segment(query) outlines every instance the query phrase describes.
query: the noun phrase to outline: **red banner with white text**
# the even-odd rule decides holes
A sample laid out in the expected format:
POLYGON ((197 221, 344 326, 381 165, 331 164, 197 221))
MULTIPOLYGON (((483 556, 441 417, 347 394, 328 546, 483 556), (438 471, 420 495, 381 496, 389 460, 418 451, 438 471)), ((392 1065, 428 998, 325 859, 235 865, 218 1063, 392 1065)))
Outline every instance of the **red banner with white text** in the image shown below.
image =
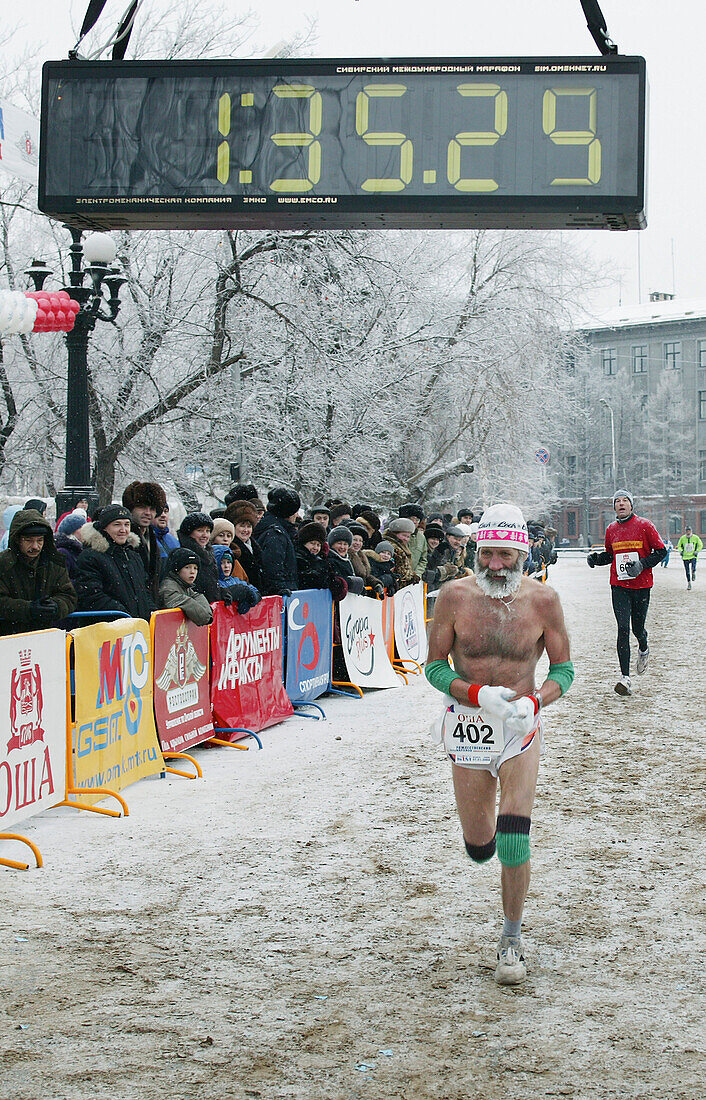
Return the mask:
MULTIPOLYGON (((278 595, 265 598, 245 615, 239 615, 233 606, 227 607, 220 603, 214 605, 214 618, 211 628, 212 669, 211 674, 211 703, 215 726, 220 727, 236 727, 257 731, 278 723, 293 714, 293 706, 286 693, 283 682, 282 601, 278 595)), ((217 733, 219 737, 234 740, 240 735, 217 733)))

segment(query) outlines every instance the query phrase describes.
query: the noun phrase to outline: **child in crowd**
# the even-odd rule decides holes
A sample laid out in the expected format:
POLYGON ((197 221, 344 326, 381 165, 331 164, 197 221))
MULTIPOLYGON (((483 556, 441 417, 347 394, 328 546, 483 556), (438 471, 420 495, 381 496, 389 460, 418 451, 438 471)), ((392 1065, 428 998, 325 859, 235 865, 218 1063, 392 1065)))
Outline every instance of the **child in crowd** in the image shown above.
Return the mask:
POLYGON ((328 559, 322 552, 326 539, 326 528, 318 522, 312 521, 303 524, 299 530, 295 545, 299 589, 329 589, 335 601, 341 601, 349 591, 344 578, 334 571, 328 559))
POLYGON ((256 588, 234 575, 234 570, 237 564, 233 550, 227 545, 217 544, 212 547, 218 570, 218 579, 219 587, 230 592, 239 614, 244 614, 260 602, 261 597, 256 588))
POLYGON ((382 583, 388 596, 392 596, 396 590, 396 584, 394 572, 394 548, 391 543, 385 540, 380 540, 374 550, 370 549, 364 551, 369 562, 372 575, 382 583))
POLYGON ((170 608, 180 608, 189 619, 199 626, 206 625, 212 622, 213 612, 206 596, 193 587, 199 571, 199 557, 194 551, 181 547, 171 551, 166 561, 162 582, 159 589, 160 605, 163 609, 170 608))
POLYGON ((364 595, 364 582, 362 578, 356 576, 353 565, 348 555, 353 541, 353 537, 348 527, 344 525, 338 525, 331 530, 327 538, 329 549, 328 560, 336 574, 344 579, 348 587, 348 591, 353 594, 364 595))
POLYGON ((214 518, 214 524, 210 539, 211 546, 221 545, 230 546, 233 541, 235 533, 234 525, 227 519, 223 517, 214 518))

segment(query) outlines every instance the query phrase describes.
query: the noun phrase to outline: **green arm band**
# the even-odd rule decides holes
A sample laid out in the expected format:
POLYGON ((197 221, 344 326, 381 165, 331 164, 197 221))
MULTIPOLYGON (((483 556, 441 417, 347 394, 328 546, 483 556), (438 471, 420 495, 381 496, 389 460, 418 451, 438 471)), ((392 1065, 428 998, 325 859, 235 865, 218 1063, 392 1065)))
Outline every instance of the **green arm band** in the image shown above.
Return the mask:
POLYGON ((570 660, 560 663, 550 664, 547 679, 552 679, 559 685, 562 695, 566 693, 570 687, 574 679, 574 669, 573 662, 570 660))
POLYGON ((450 694, 450 687, 454 680, 459 678, 458 674, 451 668, 447 660, 436 660, 426 665, 425 672, 426 677, 433 687, 446 694, 450 694))

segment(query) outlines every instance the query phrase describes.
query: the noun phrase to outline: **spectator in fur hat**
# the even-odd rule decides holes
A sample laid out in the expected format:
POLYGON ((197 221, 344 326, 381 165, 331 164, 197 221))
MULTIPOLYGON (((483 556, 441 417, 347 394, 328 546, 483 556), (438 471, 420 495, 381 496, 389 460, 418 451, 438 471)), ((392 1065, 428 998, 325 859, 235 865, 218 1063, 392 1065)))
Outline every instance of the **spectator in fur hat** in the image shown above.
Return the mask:
POLYGON ((298 588, 303 589, 321 589, 328 588, 337 602, 344 598, 348 591, 346 582, 332 567, 327 557, 323 556, 322 551, 327 537, 325 527, 320 523, 312 521, 302 525, 298 532, 295 548, 298 576, 298 588))
POLYGON ((199 559, 195 551, 180 547, 171 551, 166 561, 163 578, 160 588, 160 607, 165 609, 170 608, 181 608, 185 616, 197 625, 209 625, 213 619, 213 611, 205 595, 195 589, 194 585, 199 569, 199 559))
POLYGON ((428 547, 422 524, 424 520, 424 511, 420 505, 413 503, 402 504, 399 510, 399 517, 411 519, 415 526, 415 530, 409 542, 408 546, 412 559, 412 567, 414 572, 421 577, 427 567, 428 547))
POLYGON ((347 526, 352 536, 352 543, 348 553, 348 557, 352 564, 356 575, 363 579, 366 590, 370 590, 373 595, 382 597, 384 593, 384 586, 372 571, 370 562, 364 551, 364 542, 366 535, 365 527, 352 521, 347 526))
POLYGON ((374 548, 381 539, 381 521, 379 516, 374 511, 364 510, 354 517, 356 522, 363 526, 367 533, 366 542, 366 548, 374 548))
POLYGON ((132 530, 140 540, 139 549, 148 579, 153 600, 156 606, 159 600, 159 590, 163 559, 160 545, 152 526, 157 515, 161 513, 167 505, 166 495, 159 483, 134 481, 125 488, 122 497, 122 503, 131 513, 132 530))
POLYGON ((131 530, 131 515, 129 509, 117 504, 111 504, 102 509, 94 521, 82 527, 80 536, 85 548, 76 561, 74 583, 78 597, 78 609, 84 611, 122 611, 132 616, 148 620, 157 603, 153 600, 139 547, 139 536, 131 530))
POLYGON ((409 549, 409 542, 416 529, 413 520, 401 517, 388 522, 384 534, 385 539, 393 544, 395 569, 398 589, 419 582, 421 578, 415 572, 412 565, 412 556, 409 549))
POLYGON ((341 502, 331 507, 330 512, 330 523, 332 528, 340 524, 345 520, 348 520, 352 518, 350 505, 344 502, 341 502))
POLYGON ((200 512, 186 514, 177 533, 181 546, 194 552, 199 560, 199 568, 194 587, 205 595, 210 604, 220 601, 228 605, 232 602, 230 594, 226 590, 219 587, 217 566, 213 552, 209 542, 214 522, 208 514, 200 512))
POLYGON ((353 541, 353 537, 348 527, 344 525, 340 525, 333 528, 329 533, 327 539, 329 547, 328 561, 334 571, 346 581, 350 593, 364 595, 364 580, 360 577, 356 576, 354 568, 349 556, 349 551, 353 541))
POLYGON ((253 537, 253 529, 259 518, 253 501, 237 500, 229 503, 225 518, 234 526, 234 537, 230 547, 239 552, 238 564, 245 574, 245 579, 258 590, 262 590, 262 558, 260 549, 256 541, 253 537))
POLYGON ((262 592, 266 595, 288 596, 297 588, 298 576, 294 545, 297 533, 295 523, 301 504, 299 495, 294 491, 284 488, 274 488, 268 494, 268 503, 266 513, 258 523, 255 537, 262 553, 262 592))
POLYGON ((225 497, 225 501, 226 507, 235 501, 241 501, 246 500, 253 501, 258 500, 259 494, 254 484, 248 484, 240 483, 233 486, 228 492, 225 497))

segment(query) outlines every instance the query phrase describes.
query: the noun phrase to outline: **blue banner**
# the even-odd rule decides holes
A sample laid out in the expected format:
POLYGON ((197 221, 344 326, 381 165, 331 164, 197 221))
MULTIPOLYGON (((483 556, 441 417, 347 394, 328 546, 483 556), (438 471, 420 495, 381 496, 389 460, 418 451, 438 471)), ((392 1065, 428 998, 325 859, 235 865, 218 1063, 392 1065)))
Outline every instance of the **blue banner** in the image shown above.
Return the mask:
POLYGON ((294 592, 286 602, 286 640, 285 689, 293 704, 311 702, 328 690, 330 685, 332 642, 332 595, 327 589, 315 589, 294 592))

